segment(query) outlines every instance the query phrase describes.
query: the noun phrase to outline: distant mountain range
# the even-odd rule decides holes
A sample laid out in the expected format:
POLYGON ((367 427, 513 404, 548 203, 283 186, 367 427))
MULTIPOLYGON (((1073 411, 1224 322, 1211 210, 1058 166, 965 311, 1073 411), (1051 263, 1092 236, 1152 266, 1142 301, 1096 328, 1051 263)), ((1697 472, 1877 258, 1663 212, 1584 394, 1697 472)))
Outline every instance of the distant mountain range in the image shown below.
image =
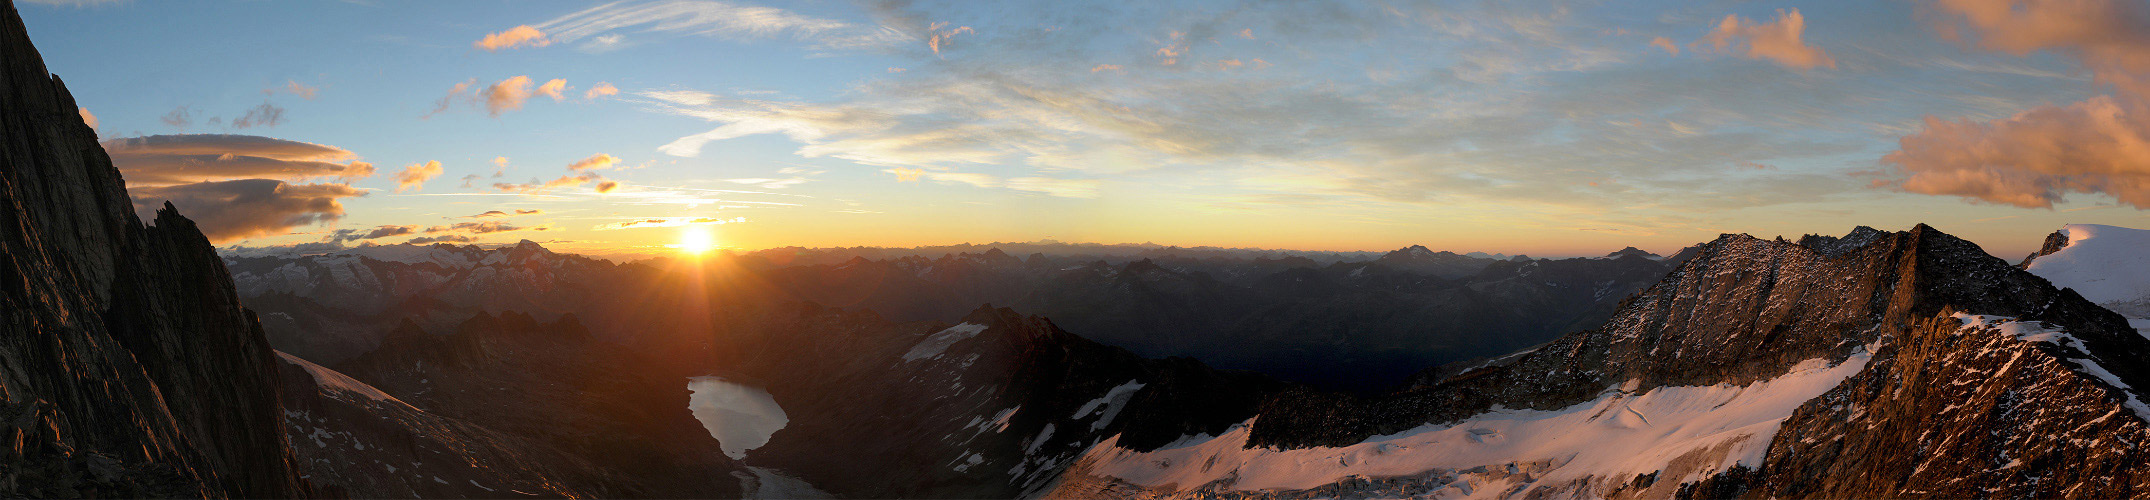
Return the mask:
MULTIPOLYGON (((1191 356, 1224 367, 1254 370, 1327 388, 1380 390, 1427 366, 1498 355, 1604 321, 1618 301, 1659 278, 1684 256, 1665 259, 1630 248, 1603 258, 1549 260, 1477 258, 1413 246, 1364 261, 1323 263, 1303 256, 1249 259, 1164 253, 1115 261, 1034 254, 1022 259, 996 248, 974 253, 876 260, 857 257, 835 264, 779 262, 760 254, 715 257, 696 264, 727 270, 729 305, 799 301, 871 311, 893 320, 918 321, 955 317, 986 303, 1047 316, 1072 331, 1149 356, 1191 356)), ((508 247, 381 245, 308 256, 226 258, 240 294, 258 313, 278 349, 330 365, 373 348, 394 324, 410 319, 437 332, 479 312, 538 311, 547 316, 571 313, 590 319, 600 337, 624 340, 648 329, 645 314, 621 317, 640 297, 629 284, 653 282, 681 261, 650 261, 622 264, 552 252, 527 241, 508 247)))

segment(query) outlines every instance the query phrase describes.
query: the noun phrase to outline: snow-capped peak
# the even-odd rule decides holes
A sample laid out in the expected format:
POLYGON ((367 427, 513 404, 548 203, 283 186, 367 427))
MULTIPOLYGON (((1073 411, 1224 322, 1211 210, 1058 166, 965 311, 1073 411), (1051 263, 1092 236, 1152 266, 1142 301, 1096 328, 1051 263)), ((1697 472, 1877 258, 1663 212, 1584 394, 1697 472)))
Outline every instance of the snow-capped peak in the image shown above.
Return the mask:
POLYGON ((2066 238, 2065 246, 2049 254, 2035 257, 2027 266, 2027 270, 2050 281, 2057 287, 2070 288, 2093 302, 2126 316, 2139 332, 2150 327, 2150 231, 2105 225, 2083 224, 2069 224, 2060 231, 2066 238))

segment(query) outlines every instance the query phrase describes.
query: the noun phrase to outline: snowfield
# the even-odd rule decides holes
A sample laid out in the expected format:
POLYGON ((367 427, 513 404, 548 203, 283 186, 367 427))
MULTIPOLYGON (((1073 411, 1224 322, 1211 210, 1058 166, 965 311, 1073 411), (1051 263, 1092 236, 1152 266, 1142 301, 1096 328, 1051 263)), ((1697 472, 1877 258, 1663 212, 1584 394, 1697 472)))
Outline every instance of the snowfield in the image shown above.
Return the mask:
POLYGON ((2129 318, 2131 326, 2150 336, 2150 231, 2103 225, 2072 224, 2063 227, 2070 244, 2055 253, 2035 258, 2027 270, 2061 287, 2073 289, 2086 298, 2129 318))
POLYGON ((1118 448, 1116 436, 1087 450, 1079 466, 1096 475, 1120 479, 1143 487, 1183 491, 1227 479, 1226 489, 1243 491, 1311 489, 1356 476, 1382 477, 1487 467, 1516 472, 1521 464, 1536 476, 1529 486, 1522 482, 1464 485, 1450 492, 1463 497, 1508 497, 1526 494, 1513 489, 1586 482, 1597 492, 1647 473, 1665 471, 1659 481, 1691 481, 1738 464, 1758 466, 1782 421, 1801 405, 1863 370, 1871 358, 1869 346, 1834 366, 1824 359, 1811 359, 1775 378, 1745 386, 1729 385, 1660 387, 1638 394, 1611 388, 1596 400, 1553 411, 1498 409, 1456 423, 1424 426, 1393 435, 1376 436, 1353 446, 1284 450, 1246 447, 1251 420, 1216 436, 1192 436, 1158 451, 1144 453, 1118 448))
POLYGON ((976 336, 987 329, 986 325, 970 323, 964 323, 943 330, 933 334, 905 353, 902 357, 906 362, 929 358, 937 357, 944 353, 948 348, 959 342, 976 336))
POLYGON ((347 376, 341 373, 277 350, 276 355, 283 361, 303 368, 315 380, 316 384, 326 390, 347 394, 378 401, 391 401, 401 404, 400 400, 370 385, 347 376))

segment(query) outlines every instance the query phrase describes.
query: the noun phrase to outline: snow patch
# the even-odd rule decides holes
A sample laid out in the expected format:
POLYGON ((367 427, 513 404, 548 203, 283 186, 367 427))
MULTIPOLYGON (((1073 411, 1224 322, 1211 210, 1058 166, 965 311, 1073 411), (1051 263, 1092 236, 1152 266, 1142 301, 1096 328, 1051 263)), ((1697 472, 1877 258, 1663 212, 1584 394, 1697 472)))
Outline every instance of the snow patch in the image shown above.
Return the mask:
POLYGON ((1053 424, 1047 422, 1042 429, 1039 435, 1032 439, 1030 444, 1026 448, 1025 455, 1033 455, 1050 439, 1053 434, 1055 429, 1053 424))
POLYGON ((718 377, 691 377, 688 384, 691 393, 689 407, 692 414, 719 443, 724 454, 736 460, 743 459, 748 451, 766 444, 774 433, 788 425, 788 417, 770 394, 761 389, 727 381, 718 377))
POLYGON ((281 351, 276 351, 277 356, 284 362, 304 369, 324 392, 330 391, 358 396, 379 401, 392 401, 401 403, 401 401, 370 385, 329 369, 281 351))
POLYGON ((939 356, 956 343, 974 337, 988 328, 987 326, 973 323, 964 323, 940 331, 929 336, 907 352, 901 357, 907 362, 920 359, 939 356))
POLYGON ((1105 395, 1090 401, 1078 408, 1070 419, 1078 420, 1094 414, 1099 414, 1098 420, 1091 425, 1092 430, 1099 430, 1107 426, 1126 405, 1129 400, 1146 384, 1131 380, 1107 391, 1105 395))
MULTIPOLYGON (((1745 386, 1729 385, 1661 387, 1639 394, 1610 389, 1594 400, 1553 411, 1498 408, 1454 424, 1429 424, 1392 435, 1374 436, 1356 445, 1286 450, 1246 446, 1253 419, 1214 437, 1190 436, 1147 454, 1119 448, 1117 435, 1089 449, 1083 458, 1095 473, 1147 487, 1173 487, 1183 491, 1228 478, 1237 478, 1225 487, 1233 490, 1308 489, 1337 482, 1351 476, 1400 476, 1440 469, 1461 470, 1480 466, 1497 467, 1540 461, 1551 465, 1531 484, 1562 485, 1581 480, 1606 486, 1665 469, 1677 459, 1703 458, 1706 467, 1695 475, 1739 465, 1759 466, 1768 445, 1783 421, 1798 407, 1864 369, 1871 358, 1870 348, 1857 351, 1837 365, 1820 358, 1804 361, 1779 377, 1745 386)), ((1496 494, 1506 490, 1481 486, 1476 490, 1496 494)), ((1693 480, 1670 477, 1659 480, 1693 480)))

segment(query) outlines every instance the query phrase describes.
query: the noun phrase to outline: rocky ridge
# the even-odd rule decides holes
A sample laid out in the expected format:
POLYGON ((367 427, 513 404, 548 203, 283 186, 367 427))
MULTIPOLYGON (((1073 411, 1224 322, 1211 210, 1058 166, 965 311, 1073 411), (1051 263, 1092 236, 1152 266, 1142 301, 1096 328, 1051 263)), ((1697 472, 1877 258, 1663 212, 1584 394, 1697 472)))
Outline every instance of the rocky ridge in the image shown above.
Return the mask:
POLYGON ((227 272, 200 231, 168 203, 155 213, 154 225, 143 225, 121 179, 59 78, 48 74, 11 1, 0 3, 0 310, 5 310, 5 334, 0 336, 0 435, 12 436, 12 445, 0 449, 0 496, 137 496, 294 497, 307 495, 282 433, 275 359, 253 314, 240 306, 227 272))
MULTIPOLYGON (((2134 333, 2121 317, 1988 255, 1974 245, 1922 225, 1894 233, 1862 228, 1844 237, 1808 237, 1799 244, 1728 235, 1705 245, 1663 281, 1627 301, 1606 326, 1569 335, 1532 350, 1439 374, 1404 391, 1370 398, 1300 391, 1270 400, 1239 436, 1252 451, 1212 457, 1204 467, 1258 468, 1277 455, 1344 453, 1347 459, 1325 486, 1260 492, 1263 497, 1307 497, 1393 493, 1428 494, 1495 488, 1499 496, 1819 496, 1832 497, 2140 495, 2145 485, 2125 471, 2143 462, 2134 450, 2150 412, 2140 402, 2150 341, 2134 333), (1783 408, 1781 429, 1714 436, 1669 448, 1658 468, 1638 471, 1635 459, 1614 467, 1522 452, 1477 465, 1423 466, 1402 477, 1392 472, 1351 475, 1350 470, 1403 470, 1376 457, 1388 446, 1441 446, 1414 439, 1520 419, 1559 418, 1577 411, 1633 412, 1635 423, 1598 423, 1523 434, 1464 434, 1525 442, 1571 435, 1627 436, 1621 429, 1689 418, 1725 418, 1720 412, 1649 405, 1683 393, 1725 406, 1783 408), (1712 396, 1711 387, 1773 387, 1823 368, 1849 377, 1812 379, 1793 399, 1741 403, 1738 395, 1712 396), (1373 456, 1349 458, 1368 445, 1373 456)), ((1103 446, 1087 452, 1056 491, 1073 496, 1235 496, 1235 483, 1176 484, 1117 478, 1162 477, 1138 464, 1156 458, 1103 446)))

